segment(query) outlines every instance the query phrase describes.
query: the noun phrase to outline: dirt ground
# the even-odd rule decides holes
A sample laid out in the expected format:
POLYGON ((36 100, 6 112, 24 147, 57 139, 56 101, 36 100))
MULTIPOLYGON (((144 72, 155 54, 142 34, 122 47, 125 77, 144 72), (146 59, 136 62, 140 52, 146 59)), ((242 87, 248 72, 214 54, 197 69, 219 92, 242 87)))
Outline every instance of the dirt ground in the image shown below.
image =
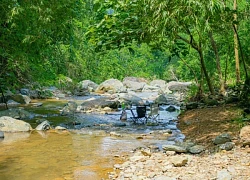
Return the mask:
POLYGON ((235 105, 223 105, 225 106, 212 107, 208 108, 196 109, 186 111, 180 114, 179 119, 179 123, 178 127, 186 137, 186 140, 191 140, 197 143, 205 146, 209 149, 212 149, 214 146, 212 140, 218 135, 224 133, 228 133, 232 136, 233 140, 237 144, 239 137, 239 132, 243 124, 236 120, 242 119, 242 109, 241 109, 235 105))

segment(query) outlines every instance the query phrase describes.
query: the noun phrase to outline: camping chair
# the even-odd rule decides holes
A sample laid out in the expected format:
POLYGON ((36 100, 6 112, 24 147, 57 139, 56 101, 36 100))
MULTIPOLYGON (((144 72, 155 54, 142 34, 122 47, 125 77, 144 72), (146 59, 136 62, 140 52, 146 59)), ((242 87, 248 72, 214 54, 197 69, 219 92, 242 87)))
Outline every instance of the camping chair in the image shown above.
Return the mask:
POLYGON ((150 107, 150 113, 148 114, 148 118, 149 120, 154 122, 158 122, 159 116, 159 108, 158 104, 154 103, 155 104, 151 104, 150 107))
POLYGON ((137 116, 136 117, 132 109, 130 109, 133 117, 131 117, 131 118, 135 124, 139 122, 139 121, 143 123, 143 124, 147 123, 146 110, 146 106, 137 106, 136 109, 137 116))

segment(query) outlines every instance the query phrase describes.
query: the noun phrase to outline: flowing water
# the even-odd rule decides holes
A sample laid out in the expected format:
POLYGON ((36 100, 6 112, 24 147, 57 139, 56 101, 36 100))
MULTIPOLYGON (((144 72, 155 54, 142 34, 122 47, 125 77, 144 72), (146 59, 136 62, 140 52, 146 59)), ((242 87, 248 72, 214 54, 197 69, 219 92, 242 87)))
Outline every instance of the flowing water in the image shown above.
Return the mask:
MULTIPOLYGON (((108 179, 108 172, 113 171, 114 164, 121 163, 131 154, 134 149, 151 145, 161 146, 161 144, 171 144, 177 138, 183 138, 182 135, 176 127, 176 123, 171 121, 177 117, 178 113, 175 112, 171 113, 164 111, 160 115, 169 121, 163 126, 154 127, 140 126, 112 127, 108 125, 102 126, 94 126, 90 128, 85 127, 84 124, 89 122, 88 120, 102 122, 113 121, 111 123, 118 122, 120 112, 116 112, 111 115, 93 115, 79 114, 74 117, 73 121, 81 121, 82 126, 76 130, 62 131, 51 130, 46 132, 39 132, 33 131, 29 133, 5 133, 5 138, 0 141, 0 180, 29 180, 33 179, 40 180, 53 180, 70 179, 78 180, 87 179, 89 180, 108 179), (168 129, 174 130, 172 136, 167 138, 160 135, 158 137, 138 138, 142 134, 150 134, 154 131, 168 129), (122 134, 122 137, 110 136, 111 130, 122 134)), ((34 127, 38 118, 46 118, 55 125, 71 121, 72 117, 65 117, 57 115, 65 102, 44 101, 43 106, 39 108, 30 106, 24 108, 35 114, 34 118, 27 121, 34 127)))

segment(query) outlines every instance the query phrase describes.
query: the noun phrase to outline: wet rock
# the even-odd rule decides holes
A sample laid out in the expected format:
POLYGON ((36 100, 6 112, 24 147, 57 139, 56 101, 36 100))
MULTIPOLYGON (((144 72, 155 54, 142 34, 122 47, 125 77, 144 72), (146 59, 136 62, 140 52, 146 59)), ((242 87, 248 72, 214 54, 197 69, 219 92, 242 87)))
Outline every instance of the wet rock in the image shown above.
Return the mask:
POLYGON ((67 128, 60 126, 56 126, 55 129, 58 130, 67 130, 67 128))
POLYGON ((246 126, 244 126, 240 131, 240 140, 241 142, 244 146, 249 145, 250 145, 250 125, 246 126))
POLYGON ((205 149, 205 147, 201 145, 196 145, 194 146, 193 146, 189 148, 188 149, 189 152, 193 154, 198 154, 204 151, 205 149))
POLYGON ((213 141, 214 144, 216 145, 223 144, 227 142, 231 142, 231 138, 229 134, 225 133, 222 134, 216 137, 213 141))
POLYGON ((30 94, 30 90, 25 88, 21 88, 23 89, 20 89, 20 93, 23 95, 25 95, 29 96, 30 94))
POLYGON ((45 120, 47 121, 44 121, 35 128, 37 131, 45 131, 51 129, 49 121, 45 120))
POLYGON ((122 135, 118 133, 114 132, 110 132, 110 136, 122 137, 122 135))
POLYGON ((179 153, 183 153, 187 152, 187 149, 183 147, 175 145, 162 145, 162 149, 166 151, 174 151, 179 153))
POLYGON ((219 149, 220 148, 222 150, 224 150, 229 151, 233 149, 235 145, 233 142, 227 142, 224 144, 220 145, 219 149))
POLYGON ((177 109, 175 107, 170 105, 167 109, 166 107, 166 111, 171 112, 173 112, 177 109))
POLYGON ((223 169, 223 170, 217 172, 217 180, 231 180, 232 178, 231 174, 229 173, 227 169, 223 169))
POLYGON ((33 106, 36 107, 40 107, 44 104, 39 102, 37 103, 33 103, 33 106))
POLYGON ((5 111, 0 111, 0 117, 3 116, 7 116, 17 119, 30 119, 34 117, 34 115, 20 108, 11 108, 13 109, 3 110, 5 111))
POLYGON ((166 96, 162 94, 160 95, 155 99, 155 103, 160 104, 168 104, 168 100, 166 96))
POLYGON ((126 121, 127 119, 127 114, 125 110, 123 110, 121 115, 120 118, 121 121, 126 121))
POLYGON ((0 139, 4 138, 4 132, 2 131, 0 131, 0 139))
POLYGON ((188 157, 184 156, 172 156, 170 160, 175 167, 179 167, 184 166, 186 165, 188 161, 188 157))
POLYGON ((70 115, 74 113, 75 112, 76 112, 77 107, 77 103, 73 101, 69 101, 64 107, 62 110, 61 115, 70 115))
POLYGON ((127 125, 126 123, 122 122, 117 122, 112 125, 115 127, 123 127, 127 125))
POLYGON ((86 111, 92 109, 98 109, 102 108, 109 107, 113 109, 117 109, 119 104, 119 102, 117 101, 109 100, 109 98, 105 97, 101 97, 103 98, 94 99, 83 102, 81 105, 82 110, 86 111))
POLYGON ((10 100, 14 100, 14 101, 19 103, 22 104, 29 104, 31 100, 29 96, 20 94, 13 94, 15 95, 11 95, 7 96, 7 99, 10 100))
POLYGON ((21 120, 18 120, 11 117, 6 116, 2 116, 1 118, 0 116, 0 131, 7 132, 23 132, 32 130, 32 127, 27 123, 21 120))
POLYGON ((21 104, 13 100, 8 100, 7 103, 8 106, 16 106, 21 104))

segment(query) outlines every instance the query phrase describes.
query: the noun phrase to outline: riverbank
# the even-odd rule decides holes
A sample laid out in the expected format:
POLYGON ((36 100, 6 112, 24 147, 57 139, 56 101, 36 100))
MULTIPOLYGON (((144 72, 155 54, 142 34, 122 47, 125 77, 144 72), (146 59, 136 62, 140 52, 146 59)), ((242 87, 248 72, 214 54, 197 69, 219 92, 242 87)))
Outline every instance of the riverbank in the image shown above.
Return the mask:
POLYGON ((207 180, 216 179, 220 180, 224 179, 228 180, 232 179, 237 180, 250 180, 250 174, 249 170, 250 162, 250 147, 241 147, 239 143, 239 132, 242 125, 238 121, 241 116, 242 110, 234 105, 227 105, 225 106, 190 110, 183 113, 179 116, 179 122, 178 127, 186 137, 186 141, 191 141, 206 147, 204 153, 197 155, 186 154, 171 152, 159 152, 145 155, 145 153, 137 152, 124 163, 121 165, 116 165, 115 168, 122 171, 119 173, 110 173, 110 179, 123 179, 164 180, 198 180, 202 179, 207 180), (212 140, 218 135, 226 132, 232 136, 232 140, 236 145, 232 151, 226 151, 225 150, 219 151, 217 146, 214 145, 212 140))

